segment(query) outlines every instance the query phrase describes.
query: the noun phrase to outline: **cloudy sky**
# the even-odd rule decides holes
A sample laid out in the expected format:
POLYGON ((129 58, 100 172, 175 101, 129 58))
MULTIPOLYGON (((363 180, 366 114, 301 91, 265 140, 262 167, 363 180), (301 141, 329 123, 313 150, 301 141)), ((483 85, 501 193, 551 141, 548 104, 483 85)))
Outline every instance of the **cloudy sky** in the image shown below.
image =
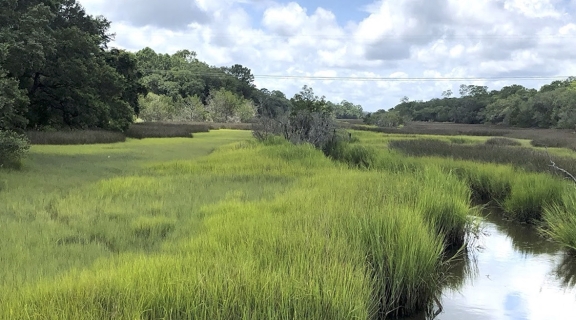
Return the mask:
POLYGON ((113 46, 135 51, 148 46, 158 52, 173 53, 183 48, 196 51, 200 60, 216 66, 227 66, 238 63, 251 68, 258 87, 284 91, 290 97, 305 84, 312 86, 316 93, 336 102, 344 99, 359 104, 369 111, 392 108, 404 95, 413 100, 439 97, 443 90, 452 89, 455 93, 460 83, 488 85, 490 89, 498 89, 504 85, 515 83, 537 88, 557 77, 576 75, 576 0, 369 0, 347 1, 313 0, 304 1, 238 0, 79 0, 89 14, 103 15, 113 22, 111 31, 117 34, 113 46))

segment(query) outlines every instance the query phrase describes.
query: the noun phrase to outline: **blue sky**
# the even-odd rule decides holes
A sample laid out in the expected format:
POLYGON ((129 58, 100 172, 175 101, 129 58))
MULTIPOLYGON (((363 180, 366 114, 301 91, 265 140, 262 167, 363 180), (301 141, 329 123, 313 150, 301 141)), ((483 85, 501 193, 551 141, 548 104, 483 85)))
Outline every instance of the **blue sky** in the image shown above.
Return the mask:
POLYGON ((79 0, 90 14, 102 14, 112 21, 112 30, 117 36, 112 46, 135 51, 148 46, 158 52, 171 53, 181 49, 195 50, 200 59, 212 65, 227 66, 238 63, 251 68, 258 86, 283 91, 290 97, 304 85, 312 86, 316 93, 336 102, 346 99, 362 106, 369 111, 392 108, 404 95, 413 100, 439 97, 442 91, 450 89, 457 93, 460 84, 488 85, 490 89, 498 89, 504 85, 519 84, 535 88, 564 76, 576 75, 576 1, 558 0, 491 0, 473 1, 451 0, 390 0, 337 2, 325 0, 300 1, 246 0, 79 0), (277 77, 258 77, 270 74, 277 77))

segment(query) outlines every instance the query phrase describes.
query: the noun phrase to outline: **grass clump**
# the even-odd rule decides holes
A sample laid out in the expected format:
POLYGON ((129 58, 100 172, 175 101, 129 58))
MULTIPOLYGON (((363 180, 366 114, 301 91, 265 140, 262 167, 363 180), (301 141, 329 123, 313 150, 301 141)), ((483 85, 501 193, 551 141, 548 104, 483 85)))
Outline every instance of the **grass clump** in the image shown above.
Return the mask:
POLYGON ((565 184, 558 180, 548 176, 535 174, 519 173, 512 179, 510 196, 503 202, 503 207, 507 215, 514 220, 522 222, 528 222, 541 221, 546 207, 556 204, 561 203, 564 190, 565 184))
POLYGON ((210 128, 207 124, 169 123, 171 122, 145 122, 143 123, 136 123, 131 125, 125 133, 127 137, 139 139, 150 138, 165 138, 178 137, 191 138, 193 133, 204 132, 209 132, 210 128))
POLYGON ((72 130, 68 131, 28 131, 27 136, 32 144, 39 145, 71 145, 94 144, 105 144, 110 143, 123 142, 126 140, 126 136, 122 133, 102 130, 72 130))
POLYGON ((522 144, 518 141, 513 139, 501 137, 496 137, 486 140, 485 144, 487 145, 504 146, 521 146, 522 144))
POLYGON ((576 193, 573 189, 569 189, 563 196, 562 203, 555 203, 545 208, 543 219, 545 223, 542 229, 543 233, 547 235, 564 246, 570 249, 574 255, 576 252, 576 193))

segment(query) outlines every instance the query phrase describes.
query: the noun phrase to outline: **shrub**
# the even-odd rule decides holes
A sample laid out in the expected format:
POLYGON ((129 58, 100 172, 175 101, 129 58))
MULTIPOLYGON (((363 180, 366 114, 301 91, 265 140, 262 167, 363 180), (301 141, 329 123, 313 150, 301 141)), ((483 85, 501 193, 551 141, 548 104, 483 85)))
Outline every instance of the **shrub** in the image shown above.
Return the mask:
POLYGON ((8 131, 0 130, 0 167, 12 167, 16 168, 21 165, 20 161, 29 148, 29 143, 28 139, 24 136, 12 131, 8 131))

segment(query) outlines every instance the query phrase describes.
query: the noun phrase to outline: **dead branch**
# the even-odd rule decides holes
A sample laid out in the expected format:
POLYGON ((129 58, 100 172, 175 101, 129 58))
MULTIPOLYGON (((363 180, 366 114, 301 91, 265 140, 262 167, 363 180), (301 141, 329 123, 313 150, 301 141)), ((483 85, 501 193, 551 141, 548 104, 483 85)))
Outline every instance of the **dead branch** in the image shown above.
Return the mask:
POLYGON ((549 153, 547 147, 546 149, 546 153, 547 153, 551 164, 550 165, 552 168, 563 173, 569 177, 576 183, 576 177, 572 174, 566 170, 557 166, 555 162, 552 159, 552 158, 549 153))

